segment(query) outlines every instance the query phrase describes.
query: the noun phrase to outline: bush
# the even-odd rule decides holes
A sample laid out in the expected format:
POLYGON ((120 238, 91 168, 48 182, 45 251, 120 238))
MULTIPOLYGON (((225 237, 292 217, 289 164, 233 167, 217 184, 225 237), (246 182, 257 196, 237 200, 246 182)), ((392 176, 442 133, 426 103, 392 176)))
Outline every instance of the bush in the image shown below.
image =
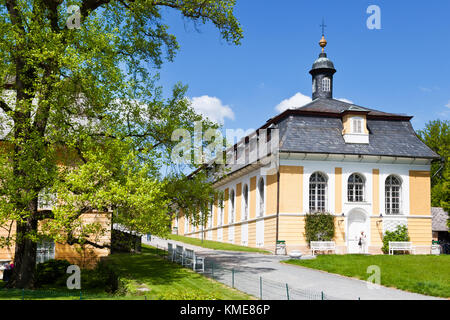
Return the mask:
POLYGON ((36 286, 40 287, 44 285, 51 285, 62 286, 66 284, 67 274, 66 272, 68 267, 72 264, 66 260, 58 260, 52 259, 45 262, 37 264, 36 269, 36 286))
MULTIPOLYGON (((408 230, 406 225, 398 225, 395 231, 389 232, 391 231, 386 231, 383 237, 383 245, 382 250, 384 254, 388 254, 389 252, 389 242, 392 241, 406 241, 406 242, 410 241, 410 236, 409 238, 408 230)), ((397 252, 399 251, 394 251, 397 252)))
POLYGON ((111 265, 104 261, 100 261, 94 269, 90 270, 83 270, 81 273, 81 285, 83 289, 96 289, 103 290, 109 293, 115 293, 119 289, 120 283, 119 277, 111 265))
POLYGON ((306 240, 309 246, 310 241, 329 241, 333 240, 335 235, 335 231, 334 216, 328 213, 322 212, 316 213, 310 213, 306 215, 305 222, 305 234, 306 240))

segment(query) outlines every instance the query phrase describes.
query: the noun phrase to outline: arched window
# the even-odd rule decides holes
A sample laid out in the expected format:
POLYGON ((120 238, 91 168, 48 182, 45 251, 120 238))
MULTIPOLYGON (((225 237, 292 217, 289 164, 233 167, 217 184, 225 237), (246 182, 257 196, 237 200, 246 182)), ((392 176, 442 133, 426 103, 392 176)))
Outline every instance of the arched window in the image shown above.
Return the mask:
POLYGON ((385 204, 386 214, 400 214, 401 192, 401 182, 399 178, 391 174, 386 180, 385 185, 385 204))
POLYGON ((364 200, 364 179, 361 175, 357 174, 353 174, 349 177, 348 182, 348 201, 351 202, 363 202, 364 200))
POLYGON ((259 215, 260 217, 264 216, 265 207, 264 190, 264 180, 262 177, 259 181, 258 185, 259 197, 259 215))
POLYGON ((243 194, 243 207, 244 205, 243 212, 243 219, 244 221, 248 219, 248 185, 244 185, 243 194))
POLYGON ((312 88, 312 92, 315 93, 316 91, 316 79, 313 80, 312 88))
POLYGON ((322 83, 323 91, 325 92, 329 92, 331 89, 331 82, 330 78, 325 77, 325 78, 322 79, 322 83))
POLYGON ((309 208, 310 212, 325 212, 327 204, 327 181, 326 177, 322 174, 318 172, 312 174, 310 178, 309 191, 309 208))
POLYGON ((234 223, 235 207, 235 194, 234 190, 231 190, 230 197, 230 216, 229 220, 230 223, 234 223))

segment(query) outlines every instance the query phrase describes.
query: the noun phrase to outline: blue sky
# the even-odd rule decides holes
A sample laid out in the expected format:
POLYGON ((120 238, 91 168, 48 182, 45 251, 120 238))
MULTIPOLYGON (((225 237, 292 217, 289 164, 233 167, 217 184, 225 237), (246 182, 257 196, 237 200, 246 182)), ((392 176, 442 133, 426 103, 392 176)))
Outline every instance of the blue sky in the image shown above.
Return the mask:
MULTIPOLYGON (((308 72, 320 52, 319 41, 321 37, 321 21, 325 18, 328 57, 333 61, 337 70, 334 79, 334 97, 347 99, 358 105, 393 113, 402 113, 414 116, 412 123, 416 130, 422 129, 427 121, 438 119, 450 119, 450 0, 411 1, 399 0, 394 1, 328 0, 315 1, 295 0, 237 0, 235 14, 243 27, 244 37, 240 46, 231 45, 222 40, 217 29, 210 24, 195 27, 192 23, 184 21, 179 14, 168 9, 164 11, 164 19, 179 41, 181 48, 173 63, 165 63, 161 70, 161 84, 167 92, 178 80, 189 86, 188 96, 194 100, 199 110, 206 110, 224 121, 224 128, 237 129, 256 129, 278 113, 276 107, 285 100, 294 97, 311 96, 311 77, 308 72), (371 4, 381 8, 381 30, 368 30, 366 23, 370 15, 366 11, 371 4)), ((290 103, 299 103, 299 99, 290 99, 290 103)))

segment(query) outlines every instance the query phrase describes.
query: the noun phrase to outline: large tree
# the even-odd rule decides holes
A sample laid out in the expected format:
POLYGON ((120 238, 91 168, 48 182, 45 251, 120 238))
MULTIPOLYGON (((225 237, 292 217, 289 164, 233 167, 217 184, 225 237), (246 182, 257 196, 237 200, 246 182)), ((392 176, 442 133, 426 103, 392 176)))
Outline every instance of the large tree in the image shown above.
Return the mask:
POLYGON ((101 233, 98 225, 80 225, 79 217, 85 212, 114 210, 114 220, 137 231, 164 234, 170 221, 168 210, 187 199, 193 200, 186 212, 197 212, 205 207, 213 191, 201 174, 188 179, 176 173, 163 178, 161 167, 170 168, 170 154, 175 142, 171 141, 171 133, 178 128, 193 129, 194 121, 203 121, 204 128, 215 127, 212 123, 205 121, 191 109, 185 95, 186 88, 180 85, 175 87, 170 98, 163 99, 162 90, 157 85, 157 70, 165 60, 172 60, 178 48, 176 38, 168 32, 168 26, 163 23, 162 14, 164 8, 176 10, 186 19, 196 24, 211 23, 217 27, 224 39, 238 45, 243 34, 233 12, 235 0, 84 0, 73 1, 52 0, 0 0, 0 86, 5 89, 0 100, 1 129, 4 140, 0 157, 0 226, 15 227, 9 235, 2 238, 1 245, 15 245, 15 268, 9 287, 33 287, 37 242, 45 236, 70 243, 101 245, 92 241, 92 235, 101 233), (38 200, 56 194, 53 210, 39 211, 38 200), (183 196, 177 196, 176 185, 183 189, 183 196), (67 9, 76 4, 80 10, 76 11, 67 9))
POLYGON ((441 160, 433 162, 431 166, 431 196, 432 206, 439 207, 444 207, 448 208, 450 200, 449 197, 449 181, 450 165, 449 161, 450 157, 450 121, 446 120, 440 120, 438 119, 427 123, 424 129, 418 131, 418 135, 424 143, 434 151, 441 156, 441 160))

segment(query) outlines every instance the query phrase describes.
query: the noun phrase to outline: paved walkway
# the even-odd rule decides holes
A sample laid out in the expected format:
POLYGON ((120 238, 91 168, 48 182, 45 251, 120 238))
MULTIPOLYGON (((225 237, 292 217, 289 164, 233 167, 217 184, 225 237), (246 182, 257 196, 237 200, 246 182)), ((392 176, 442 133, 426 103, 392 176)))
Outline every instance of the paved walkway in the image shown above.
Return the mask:
MULTIPOLYGON (((205 256, 210 270, 211 263, 215 264, 214 278, 228 285, 232 285, 242 291, 258 297, 262 294, 263 299, 287 299, 287 295, 291 299, 320 299, 323 291, 325 298, 332 299, 358 300, 412 300, 435 299, 437 298, 380 286, 378 289, 370 289, 367 282, 342 276, 306 268, 284 264, 279 262, 288 258, 284 256, 280 256, 251 253, 212 250, 170 240, 169 242, 182 245, 186 248, 193 249, 200 256, 205 256), (231 269, 235 270, 232 276, 231 269), (226 269, 219 269, 218 266, 226 269)), ((152 237, 152 241, 147 243, 143 237, 143 243, 167 249, 167 240, 152 237)))

